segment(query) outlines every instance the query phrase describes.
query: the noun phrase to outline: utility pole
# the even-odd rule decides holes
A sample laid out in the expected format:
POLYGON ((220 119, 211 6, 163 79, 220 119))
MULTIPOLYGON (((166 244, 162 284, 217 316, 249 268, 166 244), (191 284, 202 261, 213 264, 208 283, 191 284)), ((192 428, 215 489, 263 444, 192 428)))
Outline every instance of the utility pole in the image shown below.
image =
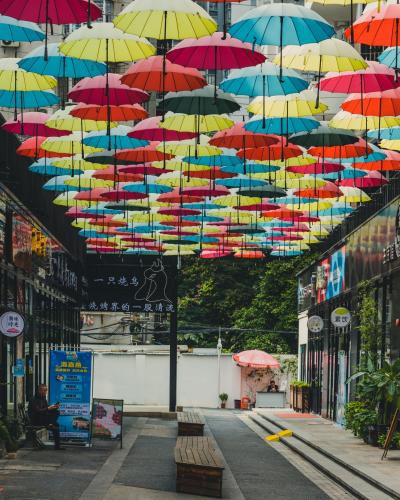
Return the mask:
POLYGON ((221 331, 221 327, 219 327, 219 335, 217 345, 217 371, 218 369, 217 378, 217 408, 218 406, 220 391, 220 361, 222 350, 221 331))
POLYGON ((174 283, 173 312, 170 313, 170 360, 169 407, 169 411, 173 412, 176 411, 177 393, 177 348, 178 346, 177 341, 178 319, 178 299, 177 301, 178 287, 179 260, 177 257, 174 279, 174 283))

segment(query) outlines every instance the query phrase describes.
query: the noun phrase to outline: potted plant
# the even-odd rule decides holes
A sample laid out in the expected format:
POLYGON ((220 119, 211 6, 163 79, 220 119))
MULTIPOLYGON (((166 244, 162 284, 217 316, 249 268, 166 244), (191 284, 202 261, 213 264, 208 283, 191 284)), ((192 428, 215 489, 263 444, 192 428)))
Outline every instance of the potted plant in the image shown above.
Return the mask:
POLYGON ((219 398, 221 402, 221 408, 226 408, 226 402, 228 399, 228 394, 226 393, 221 393, 219 396, 219 398))
POLYGON ((298 380, 293 382, 290 387, 291 395, 291 407, 296 411, 306 412, 309 411, 309 399, 310 385, 303 381, 298 380))

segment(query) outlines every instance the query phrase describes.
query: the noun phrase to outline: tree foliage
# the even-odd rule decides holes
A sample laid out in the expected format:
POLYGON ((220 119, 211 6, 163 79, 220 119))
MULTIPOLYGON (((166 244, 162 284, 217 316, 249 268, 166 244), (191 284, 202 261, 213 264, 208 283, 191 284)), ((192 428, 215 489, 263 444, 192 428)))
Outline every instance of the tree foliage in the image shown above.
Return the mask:
POLYGON ((196 258, 185 259, 180 273, 179 284, 179 326, 205 333, 197 341, 198 346, 215 346, 218 335, 218 328, 222 327, 224 348, 235 350, 252 349, 259 349, 275 353, 284 353, 297 352, 297 283, 296 274, 312 260, 312 254, 290 259, 277 259, 265 261, 233 260, 220 260, 208 261, 196 258), (235 329, 223 332, 227 328, 235 329))

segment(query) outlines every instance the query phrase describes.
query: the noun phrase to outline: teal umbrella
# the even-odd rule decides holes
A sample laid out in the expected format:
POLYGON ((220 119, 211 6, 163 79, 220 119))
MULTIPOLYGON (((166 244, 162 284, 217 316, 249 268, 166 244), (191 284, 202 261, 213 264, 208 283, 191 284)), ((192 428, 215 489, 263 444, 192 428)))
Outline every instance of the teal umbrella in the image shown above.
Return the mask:
POLYGON ((7 42, 33 42, 45 40, 45 35, 38 25, 32 22, 19 20, 5 15, 0 15, 0 40, 7 42))

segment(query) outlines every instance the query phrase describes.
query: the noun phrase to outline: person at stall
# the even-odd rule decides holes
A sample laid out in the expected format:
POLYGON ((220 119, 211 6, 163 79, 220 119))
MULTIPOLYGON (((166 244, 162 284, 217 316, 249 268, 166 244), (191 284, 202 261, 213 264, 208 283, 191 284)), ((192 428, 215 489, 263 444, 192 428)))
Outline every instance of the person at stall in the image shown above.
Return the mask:
POLYGON ((59 411, 59 404, 49 405, 47 399, 47 394, 48 390, 46 384, 39 384, 36 394, 29 403, 28 412, 32 425, 45 427, 53 433, 54 439, 54 446, 56 450, 60 450, 65 449, 60 446, 60 434, 58 421, 59 411))
POLYGON ((272 379, 269 384, 267 388, 267 392, 279 392, 279 390, 278 386, 273 379, 272 379))

